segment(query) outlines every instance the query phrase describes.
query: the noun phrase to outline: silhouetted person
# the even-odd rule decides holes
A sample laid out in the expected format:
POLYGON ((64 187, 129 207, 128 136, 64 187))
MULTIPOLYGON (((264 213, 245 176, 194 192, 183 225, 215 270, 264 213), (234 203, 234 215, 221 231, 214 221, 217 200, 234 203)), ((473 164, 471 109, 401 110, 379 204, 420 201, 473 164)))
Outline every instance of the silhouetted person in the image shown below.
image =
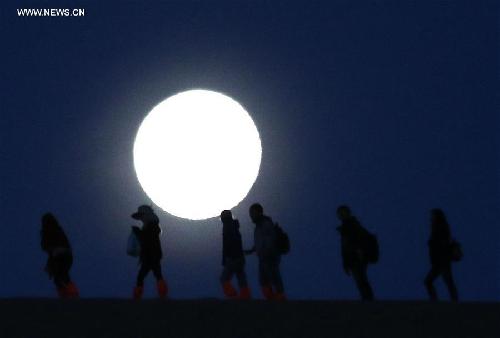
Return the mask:
POLYGON ((41 248, 48 254, 48 258, 45 269, 56 286, 60 298, 79 298, 79 292, 76 286, 71 280, 69 272, 72 266, 73 260, 72 250, 68 239, 66 235, 55 217, 52 213, 45 213, 41 220, 42 225, 41 232, 41 248))
POLYGON ((246 273, 245 272, 245 259, 242 246, 242 240, 239 228, 240 226, 239 221, 233 218, 231 211, 225 209, 220 215, 223 226, 223 241, 222 260, 223 270, 220 279, 225 296, 232 299, 237 298, 238 294, 237 290, 232 286, 231 281, 232 277, 236 276, 240 290, 239 299, 250 299, 251 297, 250 290, 248 286, 246 273))
POLYGON ((448 289, 451 298, 454 302, 458 300, 458 293, 454 281, 451 268, 452 258, 452 239, 449 225, 444 212, 440 209, 433 209, 431 212, 431 234, 428 243, 431 268, 425 279, 425 285, 431 300, 437 300, 437 293, 433 284, 434 280, 441 275, 448 289))
POLYGON ((151 207, 146 205, 142 205, 138 209, 131 217, 143 223, 142 229, 134 225, 132 228, 140 243, 140 269, 137 278, 136 286, 133 293, 134 299, 142 299, 144 280, 148 273, 152 271, 157 281, 157 290, 160 298, 166 298, 168 294, 168 287, 162 275, 161 263, 162 255, 162 251, 160 239, 161 230, 159 224, 159 220, 151 207))
POLYGON ((344 205, 337 208, 337 218, 341 221, 341 225, 337 228, 341 237, 341 251, 343 263, 343 268, 347 275, 352 275, 361 296, 362 300, 374 300, 374 295, 367 274, 368 260, 365 249, 365 240, 368 234, 367 230, 363 228, 358 220, 353 216, 349 207, 344 205))
POLYGON ((251 220, 255 224, 254 239, 254 245, 252 249, 246 251, 247 255, 256 252, 258 257, 259 265, 259 281, 263 295, 268 300, 285 300, 286 298, 284 291, 284 287, 280 271, 281 256, 276 244, 277 232, 276 227, 272 219, 264 214, 263 207, 257 203, 251 206, 249 212, 251 220))

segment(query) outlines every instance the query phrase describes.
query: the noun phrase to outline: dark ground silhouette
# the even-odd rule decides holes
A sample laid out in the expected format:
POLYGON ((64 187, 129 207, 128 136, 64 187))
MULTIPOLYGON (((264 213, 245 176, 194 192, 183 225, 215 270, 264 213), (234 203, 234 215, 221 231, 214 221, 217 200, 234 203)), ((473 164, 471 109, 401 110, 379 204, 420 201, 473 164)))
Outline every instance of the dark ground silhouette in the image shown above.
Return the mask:
POLYGON ((172 301, 148 300, 137 302, 130 300, 81 300, 69 301, 34 299, 17 299, 13 300, 0 300, 0 336, 4 338, 17 337, 86 337, 170 337, 177 338, 190 337, 243 338, 294 337, 315 338, 330 337, 355 338, 411 338, 415 337, 436 338, 500 338, 500 325, 498 325, 499 303, 451 303, 407 302, 372 302, 368 303, 332 301, 291 301, 287 302, 195 300, 172 301))

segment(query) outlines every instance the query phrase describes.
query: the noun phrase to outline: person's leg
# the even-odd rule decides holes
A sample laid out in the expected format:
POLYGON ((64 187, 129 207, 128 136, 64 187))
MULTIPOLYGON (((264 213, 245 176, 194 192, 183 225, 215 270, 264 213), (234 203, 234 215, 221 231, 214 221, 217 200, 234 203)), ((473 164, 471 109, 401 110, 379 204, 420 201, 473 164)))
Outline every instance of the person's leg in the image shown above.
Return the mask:
POLYGON ((156 280, 159 281, 164 279, 162 274, 162 270, 160 261, 158 262, 154 262, 156 263, 152 264, 151 269, 156 280))
POLYGON ((51 259, 51 265, 53 280, 57 290, 59 297, 64 299, 70 297, 67 291, 68 279, 68 273, 64 260, 62 256, 58 255, 51 259))
POLYGON ((136 285, 133 292, 133 298, 136 299, 141 299, 143 294, 143 290, 144 280, 151 268, 150 264, 147 262, 141 262, 140 268, 137 276, 136 285))
POLYGON ((438 298, 436 290, 434 286, 434 282, 437 277, 441 274, 440 268, 436 267, 437 266, 432 266, 424 281, 425 286, 427 290, 429 297, 431 301, 436 301, 438 298))
POLYGON ((261 258, 259 258, 259 281, 261 288, 262 293, 265 299, 270 300, 274 298, 271 281, 270 272, 269 261, 265 259, 261 258))
POLYGON ((228 281, 230 281, 232 277, 232 273, 230 269, 229 269, 227 265, 226 265, 222 267, 224 268, 223 269, 220 276, 220 283, 223 284, 228 281))
POLYGON ((276 292, 275 297, 278 300, 282 300, 286 299, 284 291, 284 286, 280 270, 280 264, 281 260, 280 257, 276 257, 272 262, 270 266, 271 270, 271 278, 272 282, 275 292, 276 292))
POLYGON ((238 284, 240 291, 240 299, 251 299, 251 294, 249 286, 248 288, 248 283, 246 274, 245 269, 245 264, 244 259, 239 259, 238 264, 235 269, 236 279, 237 277, 238 284))
POLYGON ((58 296, 61 299, 67 299, 68 297, 68 295, 66 287, 60 278, 57 277, 57 275, 54 275, 54 284, 56 288, 58 296))
POLYGON ((54 268, 53 273, 53 281, 58 293, 59 297, 62 298, 66 298, 66 285, 64 282, 64 277, 63 277, 61 272, 57 271, 54 268))
POLYGON ((363 264, 353 266, 352 270, 352 274, 359 292, 363 301, 370 301, 374 299, 373 291, 368 279, 367 272, 367 265, 363 264))
POLYGON ((234 274, 234 267, 231 260, 226 258, 224 267, 221 275, 220 280, 223 290, 223 292, 226 297, 227 298, 231 299, 236 298, 238 294, 236 290, 232 285, 231 280, 234 274))
POLYGON ((442 275, 442 277, 447 287, 452 301, 458 301, 458 293, 454 280, 451 268, 451 264, 448 264, 447 266, 443 268, 442 275))
POLYGON ((152 270, 157 282, 157 289, 159 297, 163 299, 167 297, 168 293, 168 286, 162 275, 161 262, 160 261, 156 262, 152 265, 152 270))
POLYGON ((136 286, 141 287, 143 287, 144 283, 144 280, 148 274, 151 269, 151 268, 150 264, 146 262, 142 262, 138 273, 136 282, 136 286))
POLYGON ((52 257, 50 260, 50 269, 54 284, 58 289, 65 286, 65 284, 63 280, 63 271, 61 262, 59 258, 57 257, 52 257))
POLYGON ((63 284, 67 286, 71 281, 69 273, 72 264, 72 260, 70 256, 63 255, 59 258, 60 264, 60 278, 63 284))
POLYGON ((248 285, 246 273, 244 267, 244 265, 237 267, 236 271, 235 269, 235 274, 237 279, 238 285, 240 289, 248 287, 248 285))
POLYGON ((73 258, 71 254, 66 254, 63 258, 63 264, 62 271, 63 269, 62 277, 64 282, 66 286, 66 291, 65 291, 68 298, 78 298, 79 296, 79 291, 77 287, 73 281, 71 279, 70 274, 69 272, 72 266, 73 262, 73 258))
POLYGON ((65 269, 66 270, 62 271, 61 279, 63 283, 63 284, 68 285, 71 283, 71 279, 70 277, 69 270, 65 269))

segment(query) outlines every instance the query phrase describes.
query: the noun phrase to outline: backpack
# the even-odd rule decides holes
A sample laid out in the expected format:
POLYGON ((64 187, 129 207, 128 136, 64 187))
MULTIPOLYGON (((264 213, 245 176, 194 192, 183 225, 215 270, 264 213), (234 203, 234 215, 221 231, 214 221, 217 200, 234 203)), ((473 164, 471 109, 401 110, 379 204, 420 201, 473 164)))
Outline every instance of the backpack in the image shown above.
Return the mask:
POLYGON ((379 258, 379 245, 377 237, 373 234, 367 231, 366 231, 364 236, 363 243, 363 247, 362 249, 368 263, 371 264, 375 264, 378 262, 379 258))
POLYGON ((276 237, 275 242, 277 250, 280 255, 285 255, 289 253, 290 249, 290 240, 288 234, 280 227, 278 223, 275 224, 276 237))
POLYGON ((455 240, 451 240, 453 241, 450 244, 450 248, 451 260, 454 262, 458 262, 462 260, 463 258, 463 253, 461 244, 455 240))
POLYGON ((127 255, 134 257, 139 257, 141 252, 141 247, 140 242, 137 236, 134 232, 132 230, 128 238, 127 245, 127 249, 126 251, 127 255))

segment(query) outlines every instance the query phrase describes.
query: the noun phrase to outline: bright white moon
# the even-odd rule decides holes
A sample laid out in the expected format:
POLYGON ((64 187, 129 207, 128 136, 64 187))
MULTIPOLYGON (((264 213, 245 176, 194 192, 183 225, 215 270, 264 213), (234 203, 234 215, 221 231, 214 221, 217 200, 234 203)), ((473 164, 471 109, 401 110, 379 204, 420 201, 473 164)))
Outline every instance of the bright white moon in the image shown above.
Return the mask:
POLYGON ((167 212, 179 217, 195 220, 205 219, 220 215, 221 210, 232 208, 240 203, 246 196, 258 176, 261 160, 262 149, 258 131, 251 117, 239 103, 227 96, 216 92, 204 90, 190 90, 171 96, 153 108, 143 121, 137 133, 133 150, 134 164, 138 179, 143 189, 153 202, 167 212))

